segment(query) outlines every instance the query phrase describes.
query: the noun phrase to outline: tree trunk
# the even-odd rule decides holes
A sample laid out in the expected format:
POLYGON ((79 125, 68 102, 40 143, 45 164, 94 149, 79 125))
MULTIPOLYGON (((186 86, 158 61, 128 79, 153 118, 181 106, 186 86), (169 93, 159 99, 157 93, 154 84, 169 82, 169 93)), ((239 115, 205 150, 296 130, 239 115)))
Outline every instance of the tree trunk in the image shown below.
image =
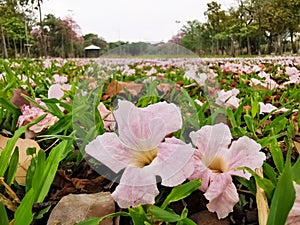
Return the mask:
POLYGON ((278 51, 281 56, 283 52, 282 45, 282 35, 280 34, 279 33, 277 37, 278 47, 278 51))
POLYGON ((251 47, 250 38, 251 37, 247 36, 247 54, 250 55, 251 55, 251 47))
POLYGON ((231 37, 230 42, 231 56, 234 57, 235 57, 235 52, 234 39, 232 38, 231 37))
POLYGON ((20 57, 22 57, 23 52, 23 48, 22 43, 23 45, 22 39, 20 39, 20 57))
POLYGON ((6 42, 3 29, 1 24, 0 26, 0 30, 2 42, 3 51, 4 55, 4 58, 8 58, 8 56, 6 42))
POLYGON ((296 46, 294 42, 294 33, 292 30, 290 33, 291 45, 292 49, 292 53, 296 53, 297 51, 296 46))
POLYGON ((39 15, 41 34, 41 56, 45 56, 47 55, 46 50, 45 42, 44 33, 42 22, 42 13, 41 9, 40 0, 37 1, 38 5, 39 15))
POLYGON ((18 52, 16 44, 15 37, 13 40, 14 48, 14 52, 15 58, 17 58, 18 52))

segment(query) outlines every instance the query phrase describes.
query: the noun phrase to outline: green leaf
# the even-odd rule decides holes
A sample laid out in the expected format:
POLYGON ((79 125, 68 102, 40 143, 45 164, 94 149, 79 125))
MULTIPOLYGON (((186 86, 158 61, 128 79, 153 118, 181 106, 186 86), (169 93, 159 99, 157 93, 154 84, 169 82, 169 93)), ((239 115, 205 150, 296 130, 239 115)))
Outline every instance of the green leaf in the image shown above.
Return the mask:
POLYGON ((177 225, 197 225, 195 222, 188 218, 186 218, 182 219, 182 220, 177 222, 177 225))
POLYGON ((181 217, 177 214, 174 212, 168 211, 157 206, 153 205, 149 210, 153 216, 155 220, 165 221, 166 222, 176 222, 181 220, 181 217))
POLYGON ((256 130, 253 118, 249 115, 244 115, 244 119, 249 130, 254 134, 256 134, 256 130))
POLYGON ((288 120, 285 116, 281 115, 277 117, 264 129, 264 132, 269 131, 273 133, 271 134, 277 134, 285 128, 288 122, 288 120))
POLYGON ((70 113, 63 117, 57 122, 49 128, 47 130, 45 133, 47 135, 52 135, 57 134, 68 129, 72 127, 72 114, 70 113))
POLYGON ((48 212, 51 208, 51 205, 41 210, 36 214, 34 216, 35 221, 37 219, 42 219, 44 214, 48 212))
POLYGON ((111 218, 121 216, 129 216, 129 213, 123 212, 117 212, 115 213, 109 214, 99 218, 90 218, 86 220, 76 224, 77 225, 99 225, 100 222, 108 218, 111 218))
POLYGON ((279 134, 278 134, 270 136, 271 137, 265 137, 257 140, 257 141, 262 147, 263 148, 264 148, 270 144, 271 141, 272 143, 272 141, 280 138, 286 135, 286 133, 284 132, 279 134))
POLYGON ((226 109, 226 111, 227 115, 230 122, 233 128, 237 127, 237 125, 235 117, 233 112, 232 109, 231 110, 228 106, 226 109))
POLYGON ((134 223, 134 225, 141 225, 145 223, 146 221, 150 223, 152 222, 148 219, 148 218, 142 206, 137 206, 139 207, 131 208, 127 209, 129 210, 129 214, 131 217, 134 223))
POLYGON ((262 177, 257 175, 252 169, 245 167, 241 168, 238 169, 244 169, 248 171, 255 179, 256 182, 266 193, 267 198, 270 199, 272 198, 273 191, 275 187, 271 180, 262 177))
POLYGON ((19 149, 20 148, 16 147, 12 156, 10 160, 9 166, 7 172, 6 178, 6 182, 9 186, 10 185, 14 182, 14 180, 16 173, 19 161, 19 149))
POLYGON ((29 127, 37 123, 43 119, 44 119, 46 115, 42 115, 35 120, 31 122, 25 126, 20 127, 17 131, 16 129, 14 136, 8 140, 6 145, 1 153, 0 158, 0 177, 3 177, 5 172, 7 169, 8 168, 12 153, 15 145, 18 139, 28 128, 29 127))
POLYGON ((276 186, 277 182, 277 175, 274 170, 274 168, 267 163, 264 162, 263 166, 263 170, 266 177, 270 179, 275 186, 276 186))
POLYGON ((64 114, 58 107, 55 103, 51 103, 47 102, 48 103, 45 103, 47 107, 49 112, 54 116, 58 116, 56 117, 61 118, 65 115, 64 114))
MULTIPOLYGON (((294 203, 295 197, 295 192, 293 184, 292 175, 292 169, 289 160, 291 159, 287 159, 287 163, 286 164, 283 172, 279 178, 278 181, 272 200, 271 204, 270 209, 267 225, 281 225, 285 224, 288 214, 294 203)), ((290 158, 290 155, 286 156, 290 158)))
POLYGON ((300 168, 300 157, 298 157, 298 158, 295 164, 294 164, 292 168, 292 172, 293 180, 297 182, 299 185, 300 183, 300 172, 299 174, 300 168))
POLYGON ((189 182, 173 188, 171 192, 166 198, 161 207, 163 209, 165 209, 169 203, 177 201, 182 199, 188 196, 194 191, 198 189, 201 184, 201 180, 200 179, 196 179, 196 180, 189 181, 189 182))
POLYGON ((9 225, 9 221, 5 207, 0 199, 0 224, 3 225, 9 225))
POLYGON ((32 181, 31 187, 22 200, 20 205, 15 213, 14 221, 14 225, 28 225, 33 221, 32 207, 34 202, 42 202, 47 195, 54 178, 60 161, 63 160, 72 149, 72 142, 68 141, 63 141, 52 149, 47 159, 46 160, 46 155, 44 151, 40 150, 37 156, 37 161, 35 164, 35 169, 32 181))
POLYGON ((73 111, 72 110, 72 106, 57 99, 53 99, 55 98, 51 99, 43 99, 41 100, 45 103, 53 103, 57 104, 56 103, 63 107, 64 108, 69 112, 73 111))
POLYGON ((281 148, 280 148, 276 139, 274 141, 274 138, 270 144, 270 151, 274 162, 277 169, 280 173, 282 173, 284 166, 284 160, 281 148))
POLYGON ((256 96, 252 96, 254 97, 251 97, 251 110, 252 118, 256 118, 255 117, 259 111, 259 106, 256 96))

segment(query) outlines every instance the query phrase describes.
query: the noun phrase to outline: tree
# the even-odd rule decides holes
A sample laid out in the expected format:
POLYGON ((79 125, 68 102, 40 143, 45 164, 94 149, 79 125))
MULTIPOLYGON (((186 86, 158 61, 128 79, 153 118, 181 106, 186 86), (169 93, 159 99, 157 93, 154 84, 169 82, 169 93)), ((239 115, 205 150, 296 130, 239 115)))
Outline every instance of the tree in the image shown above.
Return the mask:
POLYGON ((101 54, 102 53, 103 53, 107 51, 109 47, 109 45, 102 37, 98 37, 98 35, 96 34, 91 33, 87 34, 83 36, 84 40, 84 47, 86 47, 90 45, 95 45, 99 47, 100 47, 101 54))
POLYGON ((83 38, 80 34, 80 28, 76 22, 72 18, 68 17, 63 19, 57 18, 53 14, 49 14, 45 16, 43 22, 42 20, 43 26, 43 31, 37 28, 31 33, 35 38, 38 42, 41 48, 42 43, 41 41, 44 36, 45 40, 45 47, 48 55, 52 56, 71 57, 83 55, 82 51, 83 49, 83 38))
POLYGON ((0 3, 0 15, 1 13, 0 22, 0 31, 1 39, 2 53, 5 58, 13 56, 15 57, 22 53, 22 51, 28 43, 29 36, 27 30, 27 24, 26 22, 28 19, 25 13, 20 10, 16 2, 17 1, 6 1, 2 0, 0 3))

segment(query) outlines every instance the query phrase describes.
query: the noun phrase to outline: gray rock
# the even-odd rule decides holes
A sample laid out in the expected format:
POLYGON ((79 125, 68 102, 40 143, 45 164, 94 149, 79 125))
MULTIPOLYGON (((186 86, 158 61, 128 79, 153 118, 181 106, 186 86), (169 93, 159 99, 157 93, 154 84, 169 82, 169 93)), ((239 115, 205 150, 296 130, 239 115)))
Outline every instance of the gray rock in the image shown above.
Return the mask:
POLYGON ((217 217, 217 215, 206 210, 199 212, 194 214, 190 216, 190 219, 194 221, 197 225, 203 224, 208 225, 230 225, 230 222, 228 218, 223 219, 219 220, 217 217))
MULTIPOLYGON (((63 197, 52 211, 48 220, 47 225, 73 225, 80 222, 92 217, 101 217, 108 214, 115 212, 115 204, 109 192, 102 192, 94 194, 71 194, 63 197)), ((113 225, 113 220, 110 218, 101 222, 100 225, 113 225)))

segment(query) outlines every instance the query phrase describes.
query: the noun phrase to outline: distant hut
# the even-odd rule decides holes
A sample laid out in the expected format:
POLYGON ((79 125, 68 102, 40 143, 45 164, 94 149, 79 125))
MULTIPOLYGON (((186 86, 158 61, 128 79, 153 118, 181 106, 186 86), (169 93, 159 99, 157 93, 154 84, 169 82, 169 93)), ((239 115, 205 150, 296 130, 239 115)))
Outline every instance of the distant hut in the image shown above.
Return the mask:
POLYGON ((99 57, 100 55, 100 50, 101 48, 97 46, 93 45, 91 45, 85 48, 85 57, 92 58, 99 57))

